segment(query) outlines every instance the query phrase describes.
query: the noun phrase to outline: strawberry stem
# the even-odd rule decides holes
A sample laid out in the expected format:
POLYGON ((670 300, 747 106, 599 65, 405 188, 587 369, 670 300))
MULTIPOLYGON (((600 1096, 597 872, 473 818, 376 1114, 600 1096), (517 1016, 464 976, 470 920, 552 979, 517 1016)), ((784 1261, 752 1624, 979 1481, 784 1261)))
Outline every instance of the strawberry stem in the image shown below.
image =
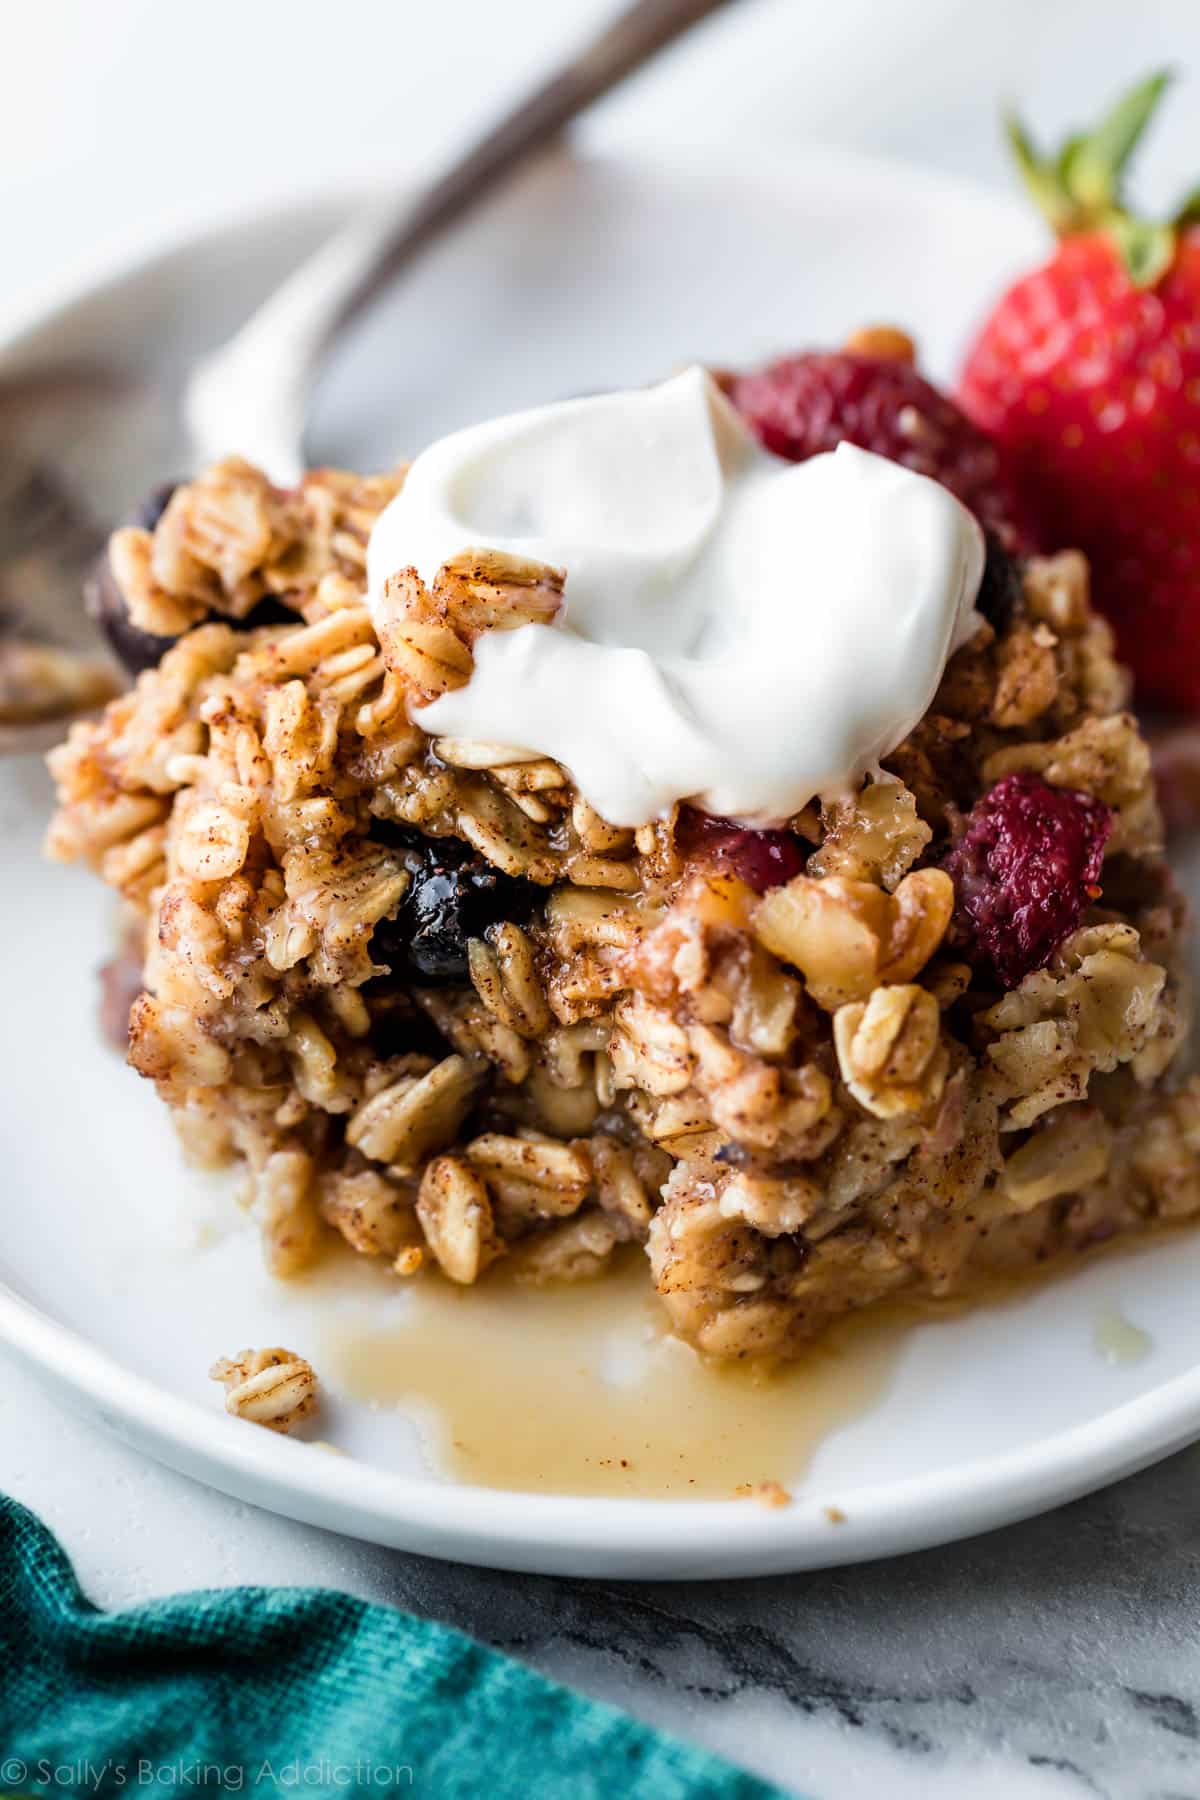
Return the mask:
POLYGON ((1173 224, 1180 228, 1200 222, 1200 185, 1189 192, 1180 204, 1173 218, 1173 224))
POLYGON ((1060 179, 1058 166, 1042 156, 1019 118, 1013 111, 1004 115, 1004 129, 1021 177, 1035 205, 1059 236, 1075 228, 1075 208, 1060 179))
POLYGON ((1156 109, 1171 78, 1171 71, 1165 70, 1154 74, 1122 96, 1094 130, 1075 139, 1069 166, 1069 185, 1079 204, 1094 216, 1118 208, 1121 202, 1120 187, 1125 170, 1156 109))
POLYGON ((1168 223, 1140 220, 1127 214, 1115 213, 1109 219, 1106 226, 1133 284, 1138 287, 1152 288, 1174 261, 1177 240, 1175 229, 1168 223))
POLYGON ((1154 73, 1123 95, 1091 131, 1072 134, 1053 157, 1041 153, 1018 118, 1010 114, 1005 119, 1006 135, 1027 190, 1058 237, 1101 229, 1109 234, 1133 283, 1150 287, 1167 271, 1175 254, 1177 225, 1190 221, 1193 208, 1200 217, 1200 190, 1188 198, 1182 210, 1170 221, 1146 220, 1134 214, 1124 202, 1123 183, 1127 167, 1172 77, 1169 70, 1154 73))

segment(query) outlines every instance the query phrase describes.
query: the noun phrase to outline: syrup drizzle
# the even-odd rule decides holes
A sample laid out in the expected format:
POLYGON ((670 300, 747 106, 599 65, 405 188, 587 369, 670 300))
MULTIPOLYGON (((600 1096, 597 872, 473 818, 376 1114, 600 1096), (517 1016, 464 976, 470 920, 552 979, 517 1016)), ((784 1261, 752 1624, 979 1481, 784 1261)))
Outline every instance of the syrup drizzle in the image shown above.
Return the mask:
POLYGON ((431 1467, 457 1481, 509 1490, 645 1498, 733 1498, 738 1486, 797 1482, 825 1437, 873 1407, 884 1395, 905 1328, 892 1317, 866 1316, 836 1326, 799 1361, 778 1367, 711 1363, 668 1334, 664 1311, 650 1288, 644 1257, 634 1250, 617 1269, 592 1284, 525 1289, 498 1273, 470 1292, 433 1278, 413 1287, 395 1327, 338 1325, 318 1348, 317 1363, 332 1387, 352 1400, 401 1409, 416 1421, 431 1467))

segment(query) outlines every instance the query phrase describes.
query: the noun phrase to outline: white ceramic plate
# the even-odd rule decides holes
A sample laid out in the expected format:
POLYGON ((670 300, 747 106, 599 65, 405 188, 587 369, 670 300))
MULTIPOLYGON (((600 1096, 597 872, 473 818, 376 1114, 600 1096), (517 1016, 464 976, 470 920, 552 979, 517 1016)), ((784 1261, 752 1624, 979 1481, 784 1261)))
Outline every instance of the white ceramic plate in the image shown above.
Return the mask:
MULTIPOLYGON (((0 1053, 0 1338, 141 1450, 243 1498, 320 1525, 431 1554, 515 1568, 579 1574, 685 1576, 784 1571, 930 1545, 1033 1513, 1134 1470, 1200 1433, 1200 1236, 1104 1261, 1006 1305, 911 1332, 881 1400, 826 1438, 787 1508, 519 1494, 454 1484, 428 1466, 408 1420, 333 1397, 327 1433, 352 1453, 334 1457, 226 1420, 204 1372, 213 1356, 247 1342, 310 1342, 315 1298, 266 1281, 250 1233, 233 1224, 227 1183, 183 1171, 163 1109, 97 1036, 93 971, 108 953, 112 917, 94 880, 39 860, 49 785, 35 762, 0 763, 0 835, 4 870, 0 970, 5 1022, 0 1053), (1150 1335, 1147 1355, 1112 1366, 1096 1346, 1102 1321, 1116 1310, 1150 1335)), ((1037 252, 1037 236, 1016 208, 938 179, 842 156, 814 155, 786 166, 692 169, 552 159, 428 258, 334 368, 315 416, 314 454, 369 465, 466 419, 536 400, 648 378, 691 356, 733 363, 806 342, 837 342, 850 324, 885 316, 916 327, 934 373, 949 374, 966 332, 1006 273, 1037 252)), ((218 338, 342 209, 328 202, 269 215, 193 240, 73 296, 11 334, 0 367, 113 359, 161 389, 195 349, 218 338)), ((168 437, 144 405, 124 435, 122 463, 149 475, 172 454, 168 437)), ((386 1318, 396 1290, 381 1279, 335 1301, 386 1318)))

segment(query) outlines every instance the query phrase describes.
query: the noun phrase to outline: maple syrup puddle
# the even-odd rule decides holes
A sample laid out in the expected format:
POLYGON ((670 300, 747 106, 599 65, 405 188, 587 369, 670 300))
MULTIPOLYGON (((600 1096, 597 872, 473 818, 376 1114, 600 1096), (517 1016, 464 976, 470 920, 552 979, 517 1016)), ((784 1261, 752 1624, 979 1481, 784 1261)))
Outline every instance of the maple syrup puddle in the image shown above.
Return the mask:
POLYGON ((401 1409, 415 1421, 432 1465, 455 1480, 507 1490, 649 1498, 733 1498, 738 1486, 798 1482, 819 1445, 834 1431, 867 1413, 884 1396, 908 1322, 870 1312, 834 1325, 799 1361, 776 1367, 711 1363, 668 1334, 664 1310, 650 1287, 644 1255, 634 1249, 612 1271, 594 1282, 547 1288, 521 1287, 498 1271, 477 1289, 461 1289, 434 1277, 413 1286, 393 1327, 339 1325, 326 1331, 313 1359, 329 1386, 351 1400, 401 1409))
MULTIPOLYGON (((478 1287, 461 1289, 433 1274, 407 1288, 392 1325, 325 1324, 313 1361, 331 1388, 353 1401, 400 1410, 415 1423, 432 1467, 453 1480, 505 1490, 613 1497, 723 1499, 761 1483, 798 1484, 825 1439, 872 1411, 886 1396, 903 1347, 915 1327, 953 1320, 983 1308, 1006 1308, 1097 1263, 1146 1255, 1186 1228, 1164 1228, 1129 1241, 1120 1238, 1025 1269, 979 1277, 953 1298, 897 1297, 836 1321, 798 1360, 780 1364, 710 1362, 668 1333, 666 1313, 650 1284, 644 1253, 632 1246, 596 1281, 550 1287, 523 1287, 501 1268, 478 1287)), ((1152 1349, 1153 1339, 1111 1306, 1093 1321, 1093 1348, 1112 1364, 1136 1363, 1152 1349)))
POLYGON ((1116 1306, 1108 1306, 1094 1319, 1093 1338, 1096 1349, 1106 1362, 1114 1366, 1133 1366, 1143 1361, 1152 1352, 1154 1340, 1150 1334, 1132 1322, 1116 1306))

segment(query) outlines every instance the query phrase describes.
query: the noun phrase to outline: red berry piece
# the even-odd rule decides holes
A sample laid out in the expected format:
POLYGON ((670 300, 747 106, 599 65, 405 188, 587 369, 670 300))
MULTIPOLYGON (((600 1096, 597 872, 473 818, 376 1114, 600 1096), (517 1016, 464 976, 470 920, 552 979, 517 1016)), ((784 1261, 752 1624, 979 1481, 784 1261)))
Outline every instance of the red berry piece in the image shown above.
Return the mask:
POLYGON ((710 860, 760 893, 785 883, 803 870, 806 858, 800 840, 791 831, 751 829, 724 818, 686 807, 681 810, 677 831, 677 843, 690 858, 710 860))
POLYGON ((759 372, 735 378, 730 389, 731 400, 767 449, 790 461, 802 461, 847 442, 897 462, 946 486, 989 528, 1014 547, 1026 543, 1022 515, 993 443, 958 407, 903 360, 843 351, 799 354, 780 359, 759 372))
POLYGON ((1044 966, 1060 943, 1078 924, 1086 904, 1098 896, 1104 849, 1112 827, 1112 814, 1102 802, 1078 791, 1053 787, 1031 774, 1015 774, 1002 779, 976 803, 966 821, 965 833, 943 861, 956 889, 956 927, 972 958, 1006 989, 1015 988, 1026 975, 1044 966))

